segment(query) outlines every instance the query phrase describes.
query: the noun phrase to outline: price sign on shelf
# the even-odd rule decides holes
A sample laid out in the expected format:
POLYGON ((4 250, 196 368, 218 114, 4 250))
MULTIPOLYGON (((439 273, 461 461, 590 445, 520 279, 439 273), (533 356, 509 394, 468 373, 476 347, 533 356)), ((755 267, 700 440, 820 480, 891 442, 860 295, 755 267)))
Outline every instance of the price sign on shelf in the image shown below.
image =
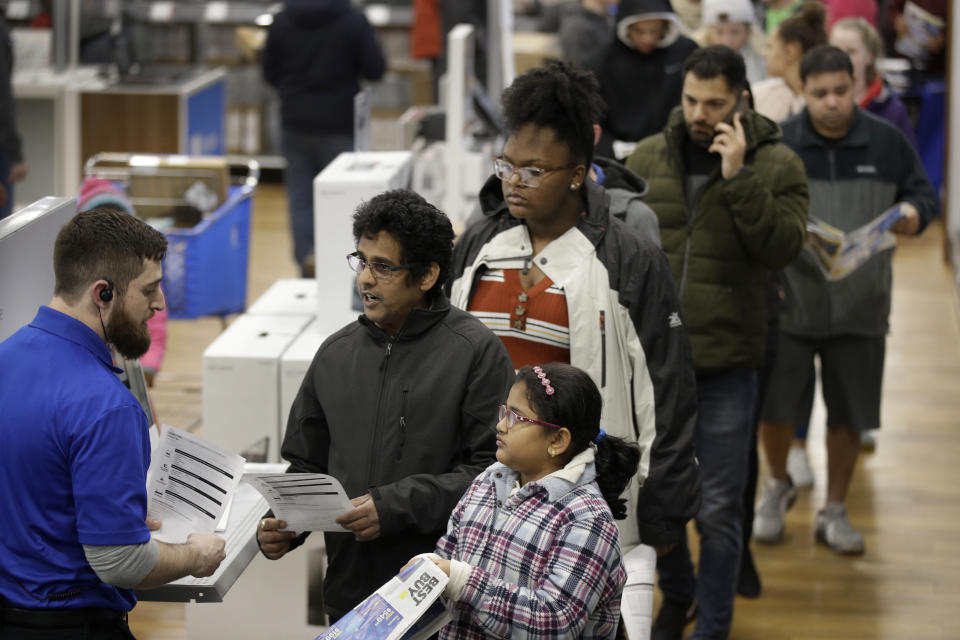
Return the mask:
POLYGON ((229 6, 227 1, 216 1, 214 2, 208 2, 205 7, 204 14, 205 21, 214 23, 221 22, 225 22, 227 19, 229 6))

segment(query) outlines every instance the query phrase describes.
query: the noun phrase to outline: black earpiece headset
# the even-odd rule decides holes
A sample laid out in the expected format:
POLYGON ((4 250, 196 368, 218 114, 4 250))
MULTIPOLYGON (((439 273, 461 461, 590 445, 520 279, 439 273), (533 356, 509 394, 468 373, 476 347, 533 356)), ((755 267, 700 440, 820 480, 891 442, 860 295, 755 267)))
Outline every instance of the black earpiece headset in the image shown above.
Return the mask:
POLYGON ((114 286, 111 280, 106 278, 102 278, 107 282, 107 286, 99 291, 99 297, 102 302, 108 303, 112 301, 113 296, 114 286))

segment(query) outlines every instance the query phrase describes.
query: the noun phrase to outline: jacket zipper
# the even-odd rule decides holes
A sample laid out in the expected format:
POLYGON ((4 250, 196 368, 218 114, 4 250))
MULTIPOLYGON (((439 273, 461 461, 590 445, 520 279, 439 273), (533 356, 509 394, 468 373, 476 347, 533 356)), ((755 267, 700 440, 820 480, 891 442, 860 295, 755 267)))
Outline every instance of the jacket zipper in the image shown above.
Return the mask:
POLYGON ((690 249, 692 234, 692 229, 688 229, 685 245, 684 258, 683 258, 681 278, 678 293, 678 297, 682 300, 686 282, 688 269, 690 249))
POLYGON ((396 459, 401 461, 403 448, 405 444, 407 429, 407 424, 405 416, 406 410, 407 400, 409 389, 409 385, 404 385, 402 392, 401 409, 399 421, 399 430, 400 434, 399 443, 396 459))
POLYGON ((696 204, 700 196, 707 188, 710 184, 716 180, 719 170, 714 170, 708 177, 706 182, 700 186, 693 195, 692 201, 688 201, 687 194, 686 180, 682 178, 683 182, 683 196, 684 208, 687 220, 687 231, 681 275, 678 291, 678 297, 682 303, 687 277, 692 236, 696 213, 696 204))
POLYGON ((606 348, 605 315, 605 310, 599 310, 599 323, 601 342, 601 388, 605 387, 606 383, 607 366, 606 359, 606 348))
POLYGON ((376 419, 374 426, 374 434, 370 442, 370 447, 368 457, 368 469, 367 482, 368 486, 372 486, 374 478, 377 444, 377 427, 380 423, 381 411, 383 404, 384 383, 386 378, 386 373, 387 367, 392 351, 394 342, 391 338, 387 344, 384 358, 380 366, 380 375, 378 389, 376 419))
MULTIPOLYGON (((685 287, 689 261, 689 257, 695 212, 691 209, 695 207, 695 202, 691 202, 686 179, 681 177, 682 199, 684 211, 687 223, 687 233, 678 292, 678 297, 681 301, 685 287)), ((685 176, 685 169, 682 162, 678 156, 675 160, 681 168, 681 176, 685 176)), ((693 194, 694 199, 697 194, 693 194)))

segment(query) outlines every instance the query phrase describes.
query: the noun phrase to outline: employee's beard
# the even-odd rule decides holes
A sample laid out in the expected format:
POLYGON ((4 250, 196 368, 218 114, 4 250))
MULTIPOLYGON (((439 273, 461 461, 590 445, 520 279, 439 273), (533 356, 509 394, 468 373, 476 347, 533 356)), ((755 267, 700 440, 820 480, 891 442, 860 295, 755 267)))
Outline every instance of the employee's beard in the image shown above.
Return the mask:
POLYGON ((107 340, 114 345, 117 351, 127 359, 137 359, 147 352, 150 346, 151 337, 146 327, 134 320, 122 305, 113 310, 105 327, 107 340))

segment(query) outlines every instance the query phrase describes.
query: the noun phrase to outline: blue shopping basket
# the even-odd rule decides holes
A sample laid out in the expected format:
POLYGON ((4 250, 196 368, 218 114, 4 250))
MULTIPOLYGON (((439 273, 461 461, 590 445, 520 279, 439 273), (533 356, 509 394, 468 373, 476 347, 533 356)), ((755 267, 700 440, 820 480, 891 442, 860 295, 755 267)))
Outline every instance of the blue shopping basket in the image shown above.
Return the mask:
MULTIPOLYGON (((247 281, 252 197, 259 180, 259 165, 254 160, 247 164, 248 173, 242 184, 229 186, 227 199, 216 209, 191 228, 177 228, 164 231, 168 241, 167 254, 163 264, 163 286, 169 318, 184 319, 210 315, 222 316, 242 312, 246 305, 247 281)), ((143 154, 125 154, 105 153, 94 156, 86 164, 86 174, 114 180, 124 187, 130 171, 137 171, 136 166, 116 167, 134 156, 142 161, 143 154), (109 162, 110 167, 98 167, 98 162, 109 162)))

